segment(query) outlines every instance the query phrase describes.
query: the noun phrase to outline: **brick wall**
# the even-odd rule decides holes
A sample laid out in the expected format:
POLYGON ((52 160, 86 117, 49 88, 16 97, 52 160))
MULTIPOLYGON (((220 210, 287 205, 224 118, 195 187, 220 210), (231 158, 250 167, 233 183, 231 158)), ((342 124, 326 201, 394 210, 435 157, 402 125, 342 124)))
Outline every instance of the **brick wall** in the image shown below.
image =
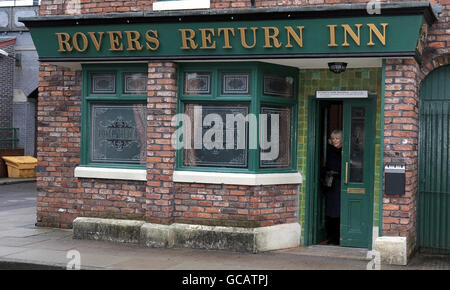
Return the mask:
POLYGON ((196 223, 212 225, 263 226, 294 222, 298 221, 298 187, 294 185, 266 186, 245 186, 172 183, 172 176, 175 165, 175 152, 171 144, 172 133, 176 130, 171 123, 173 117, 176 113, 176 100, 177 83, 176 64, 169 62, 152 62, 148 65, 147 168, 147 182, 74 178, 74 168, 80 164, 81 98, 81 71, 76 72, 50 65, 41 64, 38 112, 37 222, 38 226, 70 227, 74 218, 78 216, 145 220, 149 222, 168 224, 175 222, 196 223))
POLYGON ((74 168, 80 164, 81 118, 81 71, 75 71, 51 65, 41 64, 39 75, 39 91, 37 121, 38 130, 37 139, 37 226, 61 227, 66 228, 71 227, 73 219, 79 216, 112 218, 145 219, 145 196, 146 186, 145 182, 136 182, 113 180, 74 178, 74 168))
POLYGON ((167 62, 150 62, 148 68, 148 86, 147 159, 146 221, 157 223, 164 223, 181 222, 214 225, 264 226, 297 221, 298 195, 298 186, 269 186, 257 187, 224 185, 173 183, 172 177, 175 166, 175 150, 171 144, 171 138, 175 130, 171 123, 173 117, 176 113, 177 93, 177 69, 175 63, 167 62))
MULTIPOLYGON (((73 178, 73 168, 79 164, 79 131, 80 73, 43 65, 40 74, 39 121, 38 223, 42 225, 70 226, 71 220, 78 215, 102 215, 99 210, 112 216, 131 217, 161 223, 170 223, 174 221, 197 221, 201 219, 208 223, 230 223, 243 224, 249 221, 264 225, 295 221, 297 217, 295 210, 298 203, 296 186, 263 187, 246 187, 174 184, 171 177, 174 167, 175 152, 169 146, 169 135, 175 129, 171 127, 169 120, 176 110, 176 67, 173 63, 155 62, 149 64, 148 131, 147 183, 109 182, 98 180, 80 180, 73 178), (145 191, 145 197, 138 194, 145 191)), ((408 236, 410 251, 415 248, 416 232, 417 157, 418 145, 418 98, 421 80, 431 71, 440 66, 449 64, 448 54, 450 41, 449 30, 450 0, 429 1, 444 7, 440 20, 429 31, 427 45, 422 63, 418 64, 412 59, 388 59, 386 63, 385 118, 385 149, 384 162, 399 162, 407 164, 406 196, 383 196, 383 235, 408 236)), ((72 1, 42 0, 40 11, 41 15, 58 15, 72 13, 74 7, 80 7, 79 13, 114 13, 151 11, 153 1, 106 1, 76 0, 72 1), (67 3, 76 4, 69 8, 67 3)), ((267 1, 255 0, 255 7, 292 6, 355 3, 367 3, 369 0, 287 0, 267 1)), ((251 8, 251 1, 211 0, 211 8, 251 8)))
POLYGON ((229 226, 250 227, 270 226, 280 224, 298 222, 298 185, 256 186, 219 185, 205 184, 191 184, 177 183, 175 189, 175 205, 174 216, 178 222, 184 222, 201 224, 229 226))
POLYGON ((171 125, 172 117, 176 114, 177 92, 176 79, 177 81, 176 65, 171 62, 150 62, 148 68, 148 95, 147 106, 148 110, 147 127, 147 189, 146 196, 147 208, 146 217, 149 222, 169 224, 173 221, 174 199, 173 183, 172 178, 175 162, 175 150, 171 144, 171 138, 176 129, 171 125))
POLYGON ((408 237, 409 241, 408 244, 410 251, 415 248, 416 238, 416 199, 418 187, 418 145, 419 123, 419 108, 418 89, 420 81, 419 74, 419 66, 414 59, 388 59, 386 63, 385 98, 384 163, 397 163, 406 164, 406 180, 405 195, 384 195, 383 200, 383 235, 408 237))
MULTIPOLYGON (((15 63, 13 58, 7 57, 3 57, 3 55, 0 59, 0 128, 8 128, 12 127, 13 91, 13 83, 15 63)), ((4 43, 0 48, 5 51, 10 55, 14 56, 14 41, 9 41, 4 43)), ((13 137, 10 131, 0 131, 0 139, 8 139, 13 137)), ((12 149, 12 142, 0 142, 0 149, 12 149)))
POLYGON ((428 31, 427 43, 424 50, 422 60, 419 65, 414 59, 402 60, 388 59, 386 63, 385 112, 385 129, 384 133, 385 141, 384 162, 402 163, 406 164, 406 180, 405 195, 384 195, 383 202, 383 235, 408 237, 408 255, 416 249, 417 239, 417 205, 418 183, 418 154, 419 132, 419 98, 421 83, 430 72, 439 67, 450 64, 449 52, 450 42, 449 30, 450 26, 449 17, 450 1, 442 0, 440 1, 429 1, 433 4, 441 4, 443 9, 439 19, 428 31))
MULTIPOLYGON (((82 14, 111 13, 144 12, 152 11, 152 4, 157 0, 150 0, 146 1, 142 0, 110 0, 106 1, 88 0, 71 0, 67 1, 57 0, 41 0, 40 15, 47 15, 82 14)), ((369 0, 255 0, 254 7, 296 6, 315 5, 344 4, 369 3, 369 0)), ((252 8, 252 0, 237 0, 210 0, 210 7, 213 9, 246 8, 252 8)), ((378 2, 402 2, 400 1, 395 1, 381 0, 378 2)), ((446 0, 437 1, 433 0, 429 2, 441 2, 445 4, 446 0)), ((410 0, 410 2, 419 2, 423 0, 410 0)))

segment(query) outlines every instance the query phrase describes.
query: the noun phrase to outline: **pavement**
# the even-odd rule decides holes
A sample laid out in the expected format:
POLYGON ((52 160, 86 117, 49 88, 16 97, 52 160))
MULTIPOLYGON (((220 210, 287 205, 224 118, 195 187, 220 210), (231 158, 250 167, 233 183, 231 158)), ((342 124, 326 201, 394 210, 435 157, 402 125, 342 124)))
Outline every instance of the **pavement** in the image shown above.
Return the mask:
POLYGON ((36 180, 36 178, 16 178, 0 177, 0 185, 11 184, 23 183, 28 182, 35 182, 36 180))
MULTIPOLYGON (((0 269, 65 269, 69 266, 73 268, 80 264, 80 269, 121 270, 366 270, 369 262, 366 256, 368 250, 330 246, 319 246, 303 247, 255 254, 180 248, 163 249, 159 248, 144 248, 136 245, 120 244, 98 241, 72 239, 72 230, 64 229, 36 227, 36 187, 34 182, 18 183, 0 185, 0 269)), ((408 266, 381 265, 381 270, 450 270, 450 256, 432 256, 416 255, 408 266)))

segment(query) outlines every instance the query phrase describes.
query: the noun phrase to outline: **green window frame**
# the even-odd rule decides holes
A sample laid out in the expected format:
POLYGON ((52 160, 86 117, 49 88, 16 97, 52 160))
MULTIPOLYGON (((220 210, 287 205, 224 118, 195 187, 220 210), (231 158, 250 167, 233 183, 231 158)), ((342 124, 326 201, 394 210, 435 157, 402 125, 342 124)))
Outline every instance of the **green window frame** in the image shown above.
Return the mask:
MULTIPOLYGON (((297 172, 297 126, 299 70, 296 68, 278 65, 256 62, 232 62, 224 63, 219 62, 215 63, 179 63, 178 80, 178 114, 184 114, 186 105, 211 105, 224 106, 229 105, 248 106, 248 113, 256 116, 258 128, 253 128, 256 132, 257 147, 248 149, 248 159, 246 168, 219 166, 185 166, 184 161, 185 150, 178 144, 176 158, 176 170, 184 171, 239 173, 292 173, 297 172), (281 109, 289 108, 290 120, 289 124, 290 138, 287 147, 289 151, 289 167, 276 168, 261 164, 259 134, 260 127, 259 120, 262 107, 268 108, 281 109), (288 89, 293 92, 291 97, 281 96, 276 96, 272 94, 264 94, 264 75, 288 78, 292 81, 292 86, 288 89), (195 73, 202 75, 211 75, 210 90, 201 91, 197 94, 190 92, 186 93, 185 80, 186 74, 195 73), (233 76, 243 76, 248 74, 247 87, 243 81, 242 91, 228 91, 223 88, 224 81, 223 77, 224 73, 230 75, 233 82, 233 76)), ((180 133, 180 123, 178 123, 177 132, 180 133)), ((177 138, 179 143, 182 138, 179 134, 177 138)))
POLYGON ((147 92, 147 78, 148 70, 146 64, 83 64, 82 69, 81 142, 81 156, 80 165, 88 167, 146 169, 146 140, 147 92), (92 84, 95 76, 105 85, 108 81, 108 76, 113 76, 114 90, 92 84), (102 154, 97 154, 103 158, 94 158, 93 148, 98 145, 103 150, 102 154), (135 85, 140 86, 139 90, 128 91, 132 88, 133 80, 135 85), (121 155, 120 151, 124 151, 125 158, 116 157, 121 155), (100 119, 113 116, 116 120, 100 119), (100 129, 92 125, 93 120, 95 125, 101 123, 100 129))

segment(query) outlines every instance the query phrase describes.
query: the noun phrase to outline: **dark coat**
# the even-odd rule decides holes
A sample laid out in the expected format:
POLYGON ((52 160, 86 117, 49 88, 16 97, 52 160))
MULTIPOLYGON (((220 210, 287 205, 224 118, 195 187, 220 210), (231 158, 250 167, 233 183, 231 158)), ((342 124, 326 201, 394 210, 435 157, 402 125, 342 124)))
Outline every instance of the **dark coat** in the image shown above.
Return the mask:
POLYGON ((325 171, 334 171, 338 173, 334 176, 332 186, 325 189, 326 199, 326 216, 335 218, 340 217, 341 205, 341 171, 342 151, 342 147, 340 150, 332 145, 327 145, 327 151, 325 171))

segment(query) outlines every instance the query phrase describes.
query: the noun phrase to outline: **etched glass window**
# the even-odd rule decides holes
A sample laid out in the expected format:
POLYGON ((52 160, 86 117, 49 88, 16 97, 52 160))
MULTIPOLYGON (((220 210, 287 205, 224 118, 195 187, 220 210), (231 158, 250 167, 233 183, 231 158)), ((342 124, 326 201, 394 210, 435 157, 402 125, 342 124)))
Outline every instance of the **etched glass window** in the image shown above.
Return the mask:
POLYGON ((187 95, 207 95, 211 94, 211 73, 185 73, 184 84, 184 94, 187 95))
POLYGON ((248 123, 246 119, 249 110, 248 106, 242 105, 209 105, 187 104, 185 107, 185 113, 189 120, 190 124, 185 124, 184 138, 186 138, 183 157, 183 162, 185 166, 191 166, 239 168, 246 168, 248 165, 248 123))
POLYGON ((290 161, 291 127, 291 108, 261 107, 260 124, 260 168, 287 168, 291 166, 290 161))
POLYGON ((249 94, 250 92, 249 81, 249 74, 247 73, 224 73, 222 76, 222 94, 249 94))
POLYGON ((105 74, 95 73, 97 74, 92 74, 91 91, 92 93, 97 94, 112 94, 116 93, 116 78, 115 74, 105 74))
POLYGON ((124 73, 124 93, 127 94, 146 94, 147 90, 147 75, 144 73, 124 73))
POLYGON ((272 75, 264 75, 263 86, 264 92, 263 90, 264 95, 282 97, 288 98, 292 98, 294 94, 294 81, 293 77, 287 77, 272 75))
POLYGON ((123 104, 119 105, 111 104, 91 104, 90 145, 90 154, 91 162, 100 163, 110 163, 145 164, 146 160, 146 106, 143 104, 123 104))
POLYGON ((365 123, 366 113, 364 107, 353 107, 351 111, 351 129, 350 152, 350 182, 361 183, 364 181, 363 171, 364 165, 365 127, 365 123))

